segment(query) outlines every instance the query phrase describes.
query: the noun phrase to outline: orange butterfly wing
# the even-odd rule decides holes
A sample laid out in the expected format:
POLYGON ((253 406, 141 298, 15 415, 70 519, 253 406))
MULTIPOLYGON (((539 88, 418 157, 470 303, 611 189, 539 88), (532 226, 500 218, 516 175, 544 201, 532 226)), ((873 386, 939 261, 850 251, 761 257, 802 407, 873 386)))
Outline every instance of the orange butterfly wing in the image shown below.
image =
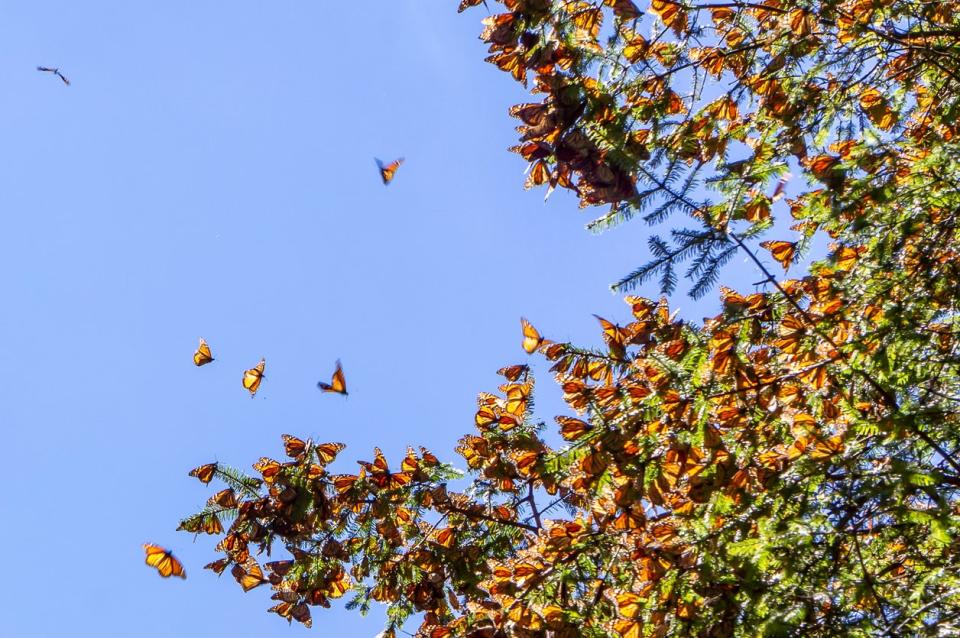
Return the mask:
POLYGON ((346 446, 342 443, 331 442, 333 443, 327 443, 315 445, 314 449, 320 462, 323 464, 327 464, 331 462, 335 459, 339 452, 343 450, 346 446))
POLYGON ((217 463, 209 463, 195 468, 189 472, 189 476, 195 477, 204 484, 209 484, 216 472, 217 468, 217 463))
POLYGON ((330 392, 348 395, 346 387, 345 378, 342 368, 341 362, 337 359, 335 371, 332 376, 331 383, 318 382, 318 388, 325 392, 330 392))
POLYGON ((263 359, 253 368, 249 369, 244 372, 242 383, 243 383, 243 387, 249 391, 252 397, 255 395, 259 388, 264 376, 265 364, 265 359, 263 359))
POLYGON ((175 576, 186 579, 186 575, 182 563, 178 560, 166 549, 157 545, 147 543, 143 545, 146 554, 145 563, 149 566, 156 568, 160 576, 164 578, 175 576))
POLYGON ((378 166, 383 183, 387 186, 394 178, 396 172, 400 165, 404 162, 404 158, 400 158, 388 164, 385 164, 378 159, 375 160, 378 166))
POLYGON ((306 442, 299 438, 288 434, 283 434, 282 438, 284 442, 285 451, 288 457, 296 459, 302 456, 306 451, 310 443, 306 442))
POLYGON ((196 366, 200 367, 214 361, 210 348, 203 338, 200 338, 199 345, 193 356, 193 360, 196 366))
POLYGON ((530 322, 525 318, 521 317, 521 324, 523 336, 522 345, 523 349, 529 354, 533 354, 540 346, 551 342, 544 339, 530 322))
POLYGON ((778 261, 785 270, 788 269, 796 254, 797 242, 777 241, 765 241, 760 244, 761 247, 766 249, 770 252, 774 259, 778 261))
POLYGON ((244 590, 245 593, 267 581, 258 563, 252 557, 248 557, 243 565, 238 564, 234 565, 231 573, 244 590))

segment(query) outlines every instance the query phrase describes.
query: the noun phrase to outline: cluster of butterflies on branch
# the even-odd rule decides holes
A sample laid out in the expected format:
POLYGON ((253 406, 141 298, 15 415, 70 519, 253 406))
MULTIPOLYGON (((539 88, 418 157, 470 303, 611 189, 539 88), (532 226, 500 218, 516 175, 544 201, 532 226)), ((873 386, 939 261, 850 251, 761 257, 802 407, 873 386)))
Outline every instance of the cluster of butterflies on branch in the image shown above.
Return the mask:
MULTIPOLYGON (((172 576, 186 578, 186 573, 182 564, 167 548, 146 542, 143 546, 146 556, 145 561, 147 565, 156 569, 161 577, 168 578, 172 576)), ((265 376, 266 359, 262 357, 258 364, 244 371, 242 379, 242 384, 252 397, 256 395, 265 376)), ((347 396, 348 392, 341 362, 337 359, 335 370, 329 383, 321 381, 316 384, 321 391, 339 394, 347 396)), ((197 348, 193 356, 193 362, 198 368, 215 361, 209 344, 201 337, 197 348)), ((388 164, 374 158, 385 186, 393 180, 397 170, 405 159, 399 158, 388 164)), ((38 67, 38 70, 53 73, 62 79, 65 84, 69 85, 69 81, 56 68, 38 67)))
MULTIPOLYGON (((186 578, 186 572, 181 561, 168 549, 152 543, 144 543, 146 565, 156 569, 159 575, 164 578, 175 577, 186 578)), ((513 420, 513 425, 517 425, 525 413, 532 383, 513 384, 509 388, 518 390, 516 396, 509 392, 504 415, 491 415, 491 421, 498 421, 502 427, 506 427, 508 417, 513 420)), ((308 446, 326 462, 330 462, 345 446, 336 442, 318 446, 312 443, 307 444, 289 435, 284 435, 285 445, 289 454, 296 457, 300 455, 303 447, 308 446)), ((386 477, 385 487, 397 487, 409 481, 409 473, 402 471, 398 473, 388 472, 384 456, 377 449, 377 461, 373 464, 364 464, 374 477, 386 477)), ((552 343, 542 337, 528 320, 521 318, 522 348, 529 354, 552 343)), ((242 386, 249 391, 252 397, 256 394, 264 377, 265 358, 243 373, 242 386)), ((317 386, 321 391, 348 395, 342 363, 338 360, 330 383, 318 382, 317 386)), ((194 365, 201 367, 215 361, 209 344, 201 337, 193 358, 194 365)), ((189 474, 205 484, 210 482, 219 467, 215 462, 193 469, 189 474)), ((499 371, 515 383, 521 376, 525 377, 529 369, 527 365, 518 365, 499 371)), ((221 497, 233 499, 233 489, 227 489, 211 498, 211 502, 225 507, 238 505, 235 501, 221 502, 221 497)), ((215 516, 203 520, 203 531, 210 533, 222 533, 222 528, 215 516)), ((270 468, 261 467, 262 463, 255 466, 258 471, 269 473, 270 468)), ((476 422, 480 425, 484 412, 482 405, 476 422)), ((250 588, 265 581, 261 576, 250 588)), ((272 462, 277 472, 281 467, 276 462, 272 462)), ((239 580, 246 590, 249 584, 239 580)))
MULTIPOLYGON (((142 546, 146 554, 145 562, 149 566, 156 568, 160 576, 166 578, 175 576, 186 579, 186 573, 181 562, 166 548, 153 544, 147 543, 142 546)), ((242 382, 243 387, 250 392, 251 397, 255 396, 264 378, 265 366, 265 359, 261 358, 260 362, 255 366, 244 371, 242 382)), ((348 395, 346 384, 341 362, 337 360, 335 370, 329 383, 321 381, 316 384, 322 392, 327 392, 348 395)), ((198 368, 215 361, 209 344, 201 336, 198 347, 193 356, 193 362, 198 368)))

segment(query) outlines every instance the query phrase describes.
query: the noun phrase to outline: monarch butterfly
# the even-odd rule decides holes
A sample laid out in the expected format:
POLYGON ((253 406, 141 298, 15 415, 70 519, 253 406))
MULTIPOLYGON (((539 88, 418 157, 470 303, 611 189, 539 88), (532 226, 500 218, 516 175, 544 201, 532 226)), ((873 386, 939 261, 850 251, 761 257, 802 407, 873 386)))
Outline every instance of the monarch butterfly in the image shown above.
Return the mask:
POLYGON ((169 551, 162 547, 148 543, 143 545, 146 554, 145 563, 149 566, 156 568, 160 576, 164 578, 172 576, 177 576, 185 579, 186 575, 182 563, 173 556, 169 551))
POLYGON ((357 482, 364 474, 362 473, 358 475, 336 475, 332 477, 332 481, 334 488, 338 494, 343 494, 353 489, 357 482))
POLYGON ((224 508, 236 508, 238 504, 235 492, 232 488, 225 488, 210 497, 207 502, 207 506, 218 505, 224 508))
POLYGON ((633 336, 630 330, 621 327, 595 314, 593 316, 598 320, 602 327, 603 331, 603 337, 609 348, 616 358, 621 359, 625 356, 626 345, 630 342, 633 336))
POLYGON ((317 386, 324 392, 330 392, 339 393, 344 395, 348 395, 346 387, 344 374, 342 369, 341 362, 337 359, 335 372, 333 373, 331 383, 318 382, 317 386))
POLYGON ((181 530, 197 534, 201 532, 208 534, 215 535, 222 534, 224 530, 218 517, 213 513, 208 514, 199 514, 187 519, 183 520, 177 528, 178 532, 181 530))
POLYGON ((276 613, 290 622, 296 620, 304 625, 308 628, 312 628, 312 622, 311 613, 308 606, 303 603, 282 602, 268 609, 268 612, 276 613))
POLYGON ((770 251, 774 259, 778 261, 785 270, 788 269, 793 260, 796 253, 797 243, 784 241, 765 241, 760 244, 761 247, 770 251))
POLYGON ((284 443, 285 451, 288 457, 296 459, 302 457, 307 450, 310 443, 291 435, 285 434, 282 436, 284 443))
POLYGON ((593 426, 582 420, 565 416, 556 416, 555 419, 561 426, 560 432, 562 437, 566 440, 570 441, 578 439, 591 431, 593 426))
POLYGON ((502 368, 497 371, 497 374, 505 377, 509 382, 516 382, 522 377, 526 378, 526 377, 529 372, 529 366, 524 364, 520 364, 502 368))
POLYGON ((268 484, 272 484, 277 476, 281 471, 283 467, 278 461, 266 457, 262 457, 259 461, 253 465, 253 469, 261 473, 265 482, 268 484))
POLYGON ((265 359, 262 358, 258 364, 253 368, 249 369, 244 372, 242 383, 244 388, 250 392, 252 398, 258 390, 264 376, 265 364, 265 359))
POLYGON ((436 532, 433 539, 435 543, 445 548, 451 548, 454 544, 456 539, 455 536, 455 529, 451 527, 445 528, 436 532))
POLYGON ((401 157, 388 164, 384 164, 381 160, 375 158, 375 161, 379 169, 382 180, 384 185, 388 185, 394 178, 396 172, 400 165, 404 162, 404 158, 401 157))
POLYGON ((526 411, 527 406, 529 402, 529 398, 532 388, 532 383, 525 383, 523 384, 505 384, 500 386, 500 390, 506 393, 506 399, 505 410, 509 413, 522 418, 526 411))
MULTIPOLYGON (((221 551, 228 555, 234 561, 240 563, 246 562, 250 556, 249 549, 249 537, 243 533, 230 532, 219 542, 215 548, 216 551, 221 551)), ((223 570, 219 570, 218 574, 223 570)))
POLYGON ((199 367, 214 361, 210 348, 206 341, 201 337, 199 341, 199 345, 193 356, 193 360, 196 366, 199 367))
POLYGON ((216 472, 218 464, 214 462, 197 467, 189 472, 189 476, 195 477, 204 484, 209 484, 216 472))
POLYGON ((469 7, 476 6, 482 3, 487 7, 486 0, 461 0, 458 10, 458 12, 462 12, 469 7))
POLYGON ((248 557, 243 565, 237 564, 232 568, 231 573, 244 590, 245 593, 267 581, 258 563, 252 557, 248 557))
POLYGON ((378 447, 374 449, 375 455, 375 459, 373 463, 361 461, 357 462, 369 473, 371 481, 379 488, 389 490, 401 488, 411 482, 412 476, 406 472, 391 473, 386 460, 381 450, 378 447))
POLYGON ((231 558, 223 558, 216 561, 209 563, 203 567, 205 569, 209 569, 220 575, 231 562, 231 558))
POLYGON ((326 587, 323 591, 328 597, 336 599, 342 597, 350 586, 350 581, 346 573, 341 567, 336 569, 332 574, 328 574, 326 587))
POLYGON ((544 339, 529 321, 525 318, 521 317, 521 323, 523 335, 522 346, 525 351, 530 354, 537 350, 540 346, 550 342, 544 339))
POLYGON ((327 464, 333 461, 339 452, 343 450, 346 446, 342 443, 330 442, 332 443, 317 444, 314 448, 319 461, 323 464, 327 464))

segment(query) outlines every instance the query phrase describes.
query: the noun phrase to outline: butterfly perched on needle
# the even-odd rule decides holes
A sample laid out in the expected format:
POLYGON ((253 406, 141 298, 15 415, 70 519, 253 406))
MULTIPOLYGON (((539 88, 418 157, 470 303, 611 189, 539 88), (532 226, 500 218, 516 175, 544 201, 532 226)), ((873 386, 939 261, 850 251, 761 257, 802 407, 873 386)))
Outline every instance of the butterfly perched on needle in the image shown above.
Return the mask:
POLYGON ((143 545, 146 554, 145 563, 149 566, 156 568, 161 577, 166 578, 172 576, 176 576, 186 579, 186 574, 182 564, 166 549, 157 545, 147 543, 143 545))
POLYGON ((218 467, 218 463, 215 462, 202 465, 190 471, 188 476, 195 477, 204 484, 209 484, 216 474, 218 467))
POLYGON ((348 395, 344 375, 341 363, 338 359, 336 363, 336 368, 332 376, 331 382, 329 384, 321 381, 317 385, 319 389, 325 392, 339 393, 344 395, 348 395))
POLYGON ((199 367, 214 361, 210 348, 206 341, 201 336, 199 343, 199 345, 193 356, 194 364, 199 367))
POLYGON ((380 159, 374 158, 379 170, 384 185, 388 185, 394 178, 396 172, 400 165, 404 162, 404 158, 399 158, 388 164, 384 164, 380 159))
POLYGON ((60 78, 63 83, 68 86, 70 85, 70 81, 60 72, 59 68, 54 67, 52 68, 50 67, 38 66, 37 69, 39 71, 53 74, 60 78))
POLYGON ((244 388, 250 392, 252 398, 257 392, 264 377, 265 363, 265 359, 262 358, 258 364, 254 367, 245 371, 243 377, 242 383, 244 388))

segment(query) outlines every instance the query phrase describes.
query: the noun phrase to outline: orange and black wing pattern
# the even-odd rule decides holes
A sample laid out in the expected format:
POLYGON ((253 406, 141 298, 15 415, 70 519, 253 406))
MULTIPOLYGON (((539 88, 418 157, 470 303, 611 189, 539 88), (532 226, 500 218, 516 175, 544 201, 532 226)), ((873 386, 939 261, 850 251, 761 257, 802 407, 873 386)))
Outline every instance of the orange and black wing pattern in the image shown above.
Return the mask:
POLYGON ((377 488, 387 490, 398 489, 410 483, 412 476, 407 472, 403 472, 391 473, 385 457, 379 448, 375 448, 375 459, 373 463, 365 462, 361 461, 360 464, 368 474, 371 481, 377 488))
POLYGON ((521 324, 523 336, 522 345, 525 352, 531 354, 537 350, 542 346, 552 342, 544 339, 533 325, 525 318, 521 317, 521 324))
POLYGON ((202 338, 200 338, 199 345, 193 356, 193 360, 196 366, 200 367, 214 361, 210 348, 206 341, 202 338))
POLYGON ((156 568, 160 576, 164 578, 175 576, 186 579, 186 574, 182 564, 166 549, 157 545, 147 543, 143 545, 146 555, 145 561, 147 565, 156 568))
POLYGON ((794 261, 797 253, 797 243, 784 241, 764 241, 759 245, 763 248, 769 251, 775 260, 779 262, 786 271, 794 261))
POLYGON ((249 391, 252 398, 256 394, 264 377, 265 363, 265 359, 261 359, 259 363, 253 368, 249 369, 244 372, 242 383, 243 383, 243 387, 249 391))
POLYGON ((348 394, 341 363, 338 359, 336 363, 336 368, 334 372, 330 383, 320 382, 317 385, 319 389, 325 392, 339 393, 346 396, 348 394))
POLYGON ((404 161, 404 158, 399 158, 388 164, 384 164, 381 160, 375 158, 375 161, 379 169, 382 181, 383 181, 384 185, 388 185, 394 178, 397 170, 404 161))
POLYGON ((214 463, 208 463, 193 469, 189 472, 189 476, 195 477, 204 484, 209 484, 216 472, 218 465, 215 461, 214 463))

